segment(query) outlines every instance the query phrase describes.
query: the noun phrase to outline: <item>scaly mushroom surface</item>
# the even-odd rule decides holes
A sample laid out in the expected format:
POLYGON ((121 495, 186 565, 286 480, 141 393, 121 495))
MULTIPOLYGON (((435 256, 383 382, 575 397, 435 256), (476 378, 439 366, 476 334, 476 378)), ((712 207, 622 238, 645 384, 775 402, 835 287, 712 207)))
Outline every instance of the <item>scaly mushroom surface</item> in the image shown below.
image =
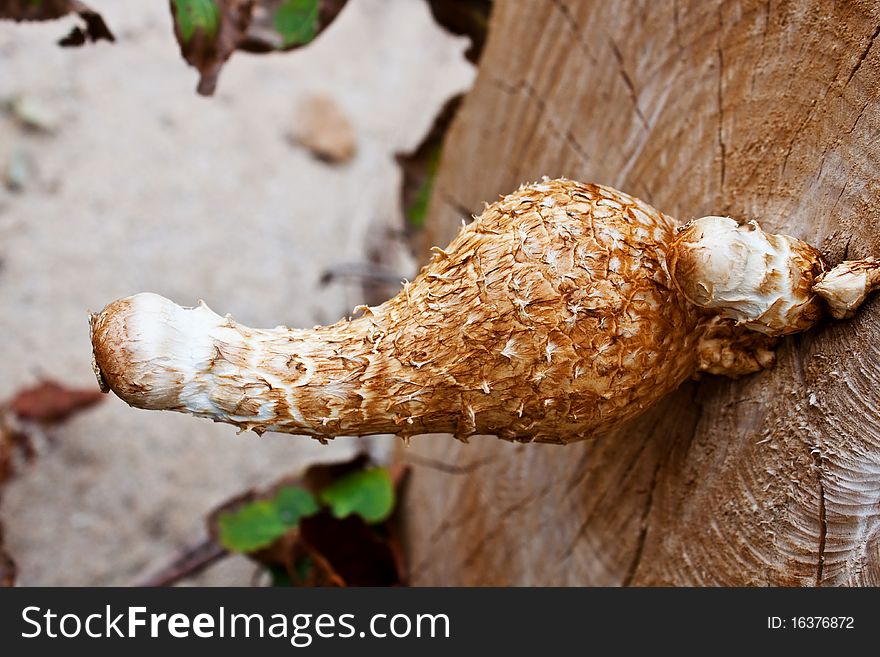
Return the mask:
POLYGON ((565 180, 547 180, 526 186, 492 204, 444 249, 436 248, 432 261, 395 297, 355 318, 312 329, 251 329, 212 312, 204 303, 188 309, 155 294, 140 294, 115 301, 90 318, 94 363, 99 382, 134 407, 185 412, 247 429, 309 435, 324 440, 340 435, 451 433, 463 441, 473 434, 491 434, 507 440, 569 443, 609 431, 637 415, 699 371, 738 377, 772 365, 776 337, 807 329, 828 312, 837 317, 848 316, 880 282, 880 263, 872 260, 847 262, 830 271, 818 250, 792 237, 764 233, 755 222, 742 225, 726 217, 704 217, 683 226, 642 201, 608 187, 565 180))

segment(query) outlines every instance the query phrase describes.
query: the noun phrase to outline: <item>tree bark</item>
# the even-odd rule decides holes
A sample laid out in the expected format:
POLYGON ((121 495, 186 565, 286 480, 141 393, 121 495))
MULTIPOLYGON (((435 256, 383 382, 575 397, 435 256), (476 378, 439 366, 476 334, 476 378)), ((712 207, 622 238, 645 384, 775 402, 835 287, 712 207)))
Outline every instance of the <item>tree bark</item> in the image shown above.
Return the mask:
MULTIPOLYGON (((831 262, 880 254, 880 42, 880 8, 875 2, 757 2, 549 0, 527 2, 497 1, 475 89, 467 96, 447 138, 427 222, 428 242, 443 245, 454 235, 463 216, 481 211, 482 204, 544 175, 608 184, 639 197, 683 221, 711 213, 758 220, 767 231, 788 233, 819 247, 831 262)), ((737 381, 713 377, 686 384, 636 422, 607 437, 565 447, 511 444, 482 437, 465 446, 452 440, 415 438, 409 452, 414 468, 407 503, 408 539, 415 585, 880 585, 880 301, 873 299, 851 321, 824 323, 809 333, 782 340, 775 368, 737 381)))

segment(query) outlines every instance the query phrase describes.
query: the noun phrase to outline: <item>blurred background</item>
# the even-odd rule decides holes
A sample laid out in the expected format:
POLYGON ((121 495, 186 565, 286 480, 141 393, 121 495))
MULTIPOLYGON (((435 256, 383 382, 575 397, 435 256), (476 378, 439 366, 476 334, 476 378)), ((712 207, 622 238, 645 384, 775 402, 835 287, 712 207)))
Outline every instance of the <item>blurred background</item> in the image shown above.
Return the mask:
MULTIPOLYGON (((402 172, 395 155, 416 150, 446 103, 472 86, 476 69, 464 56, 471 42, 438 26, 427 3, 415 0, 352 0, 317 40, 295 53, 256 57, 238 52, 225 66, 214 97, 195 95, 196 72, 182 63, 167 2, 96 0, 90 3, 112 27, 117 41, 64 50, 55 44, 65 31, 61 22, 0 25, 0 400, 47 377, 81 388, 94 388, 86 314, 117 298, 143 291, 157 292, 187 306, 203 298, 212 309, 251 326, 306 326, 337 321, 366 299, 363 275, 371 261, 380 267, 379 280, 412 277, 416 267, 405 238, 402 172)), ((236 435, 234 428, 170 413, 146 413, 112 397, 33 438, 36 459, 18 464, 0 499, 5 547, 18 564, 18 585, 125 585, 143 578, 204 532, 205 515, 229 497, 317 462, 350 457, 354 441, 339 438, 326 447, 304 437, 236 435)), ((187 582, 214 585, 250 584, 255 565, 241 556, 225 559, 187 582)))

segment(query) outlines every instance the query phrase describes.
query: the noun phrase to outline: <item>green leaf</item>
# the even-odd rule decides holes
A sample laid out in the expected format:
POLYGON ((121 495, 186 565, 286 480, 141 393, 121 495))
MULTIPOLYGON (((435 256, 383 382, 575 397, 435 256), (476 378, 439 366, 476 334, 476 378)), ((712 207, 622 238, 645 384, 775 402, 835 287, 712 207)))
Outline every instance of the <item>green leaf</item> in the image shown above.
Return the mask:
POLYGON ((317 33, 320 0, 286 0, 276 11, 274 19, 274 26, 276 30, 282 37, 284 47, 289 47, 297 45, 303 45, 314 39, 317 33))
POLYGON ((353 472, 337 480, 322 490, 319 495, 321 501, 328 505, 336 518, 343 518, 353 513, 357 513, 370 523, 380 522, 389 516, 394 507, 395 501, 394 488, 388 470, 377 467, 353 472))
POLYGON ((219 29, 220 21, 220 10, 214 0, 172 0, 175 8, 174 13, 182 42, 187 43, 191 40, 197 31, 201 31, 212 39, 216 38, 219 29))
POLYGON ((433 186, 439 166, 442 149, 439 144, 431 152, 425 168, 425 177, 419 188, 415 199, 406 209, 406 217, 409 224, 414 228, 423 228, 433 186))
POLYGON ((297 487, 284 487, 270 500, 258 500, 247 505, 234 512, 225 513, 219 516, 220 541, 227 549, 238 552, 251 552, 268 546, 290 529, 296 527, 302 518, 317 513, 320 508, 313 495, 303 488, 297 487))
POLYGON ((220 541, 227 549, 237 552, 251 552, 269 545, 286 532, 288 528, 281 519, 274 503, 266 500, 259 500, 249 504, 235 512, 226 513, 219 516, 218 521, 220 532, 220 541))
POLYGON ((295 527, 301 518, 316 514, 319 510, 319 506, 313 495, 305 489, 297 487, 285 487, 280 490, 273 500, 281 522, 288 527, 295 527))

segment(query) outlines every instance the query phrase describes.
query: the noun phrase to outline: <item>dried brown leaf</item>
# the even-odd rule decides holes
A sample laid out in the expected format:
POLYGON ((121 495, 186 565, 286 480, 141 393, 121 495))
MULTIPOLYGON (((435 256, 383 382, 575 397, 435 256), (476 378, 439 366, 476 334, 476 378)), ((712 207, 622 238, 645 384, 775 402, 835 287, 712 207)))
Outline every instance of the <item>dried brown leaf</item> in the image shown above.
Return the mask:
POLYGON ((8 406, 12 413, 20 419, 44 423, 57 423, 65 420, 73 414, 94 405, 103 399, 104 395, 99 390, 69 388, 55 381, 45 380, 32 387, 21 390, 8 402, 8 406))
POLYGON ((2 410, 0 414, 0 486, 14 474, 13 459, 17 450, 27 463, 31 461, 36 457, 36 452, 30 436, 25 432, 15 427, 7 415, 8 411, 2 410))
POLYGON ((403 583, 398 569, 397 557, 390 545, 389 537, 382 527, 368 525, 360 516, 353 514, 341 519, 336 518, 326 510, 300 521, 300 536, 313 554, 320 555, 347 586, 393 586, 403 583))
MULTIPOLYGON (((8 426, 0 410, 0 487, 12 475, 12 460, 14 441, 11 435, 12 431, 8 426)), ((3 526, 0 522, 0 587, 10 587, 14 586, 16 574, 16 565, 4 547, 3 526)))
POLYGON ((3 417, 0 417, 0 485, 12 476, 13 468, 14 440, 12 436, 12 430, 5 422, 3 417))
POLYGON ((0 525, 0 587, 10 587, 14 586, 17 572, 16 565, 4 547, 2 525, 0 525))
MULTIPOLYGON (((20 422, 53 423, 63 421, 71 415, 100 401, 104 397, 99 391, 68 388, 54 381, 46 380, 30 388, 20 390, 10 399, 0 404, 0 487, 13 475, 14 458, 17 451, 21 453, 26 461, 31 461, 36 455, 29 433, 22 428, 28 425, 20 422)), ((0 526, 0 587, 9 587, 14 585, 17 567, 3 545, 2 524, 0 526)))

